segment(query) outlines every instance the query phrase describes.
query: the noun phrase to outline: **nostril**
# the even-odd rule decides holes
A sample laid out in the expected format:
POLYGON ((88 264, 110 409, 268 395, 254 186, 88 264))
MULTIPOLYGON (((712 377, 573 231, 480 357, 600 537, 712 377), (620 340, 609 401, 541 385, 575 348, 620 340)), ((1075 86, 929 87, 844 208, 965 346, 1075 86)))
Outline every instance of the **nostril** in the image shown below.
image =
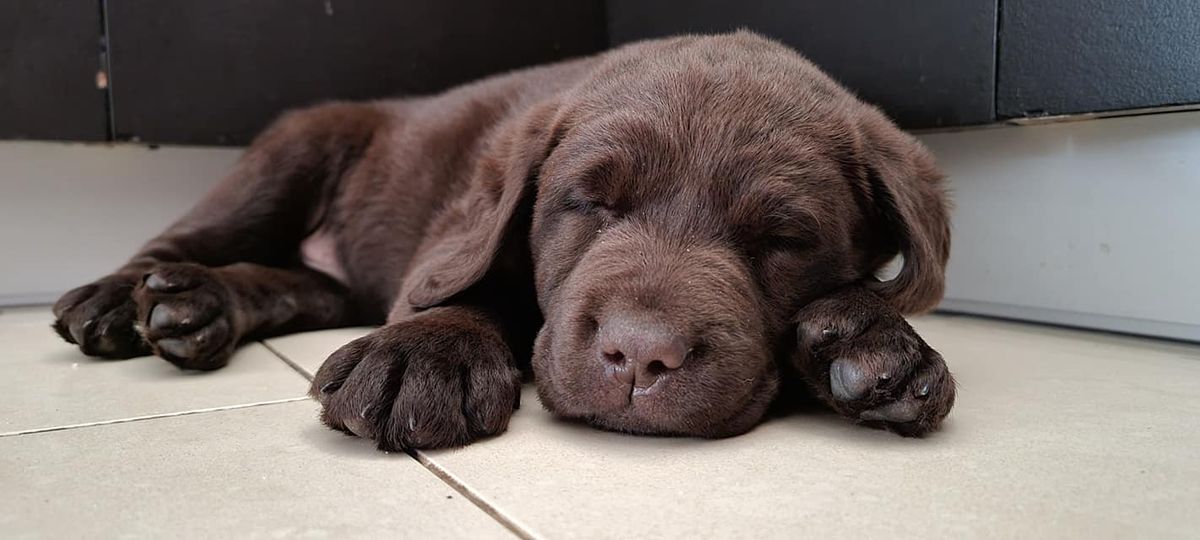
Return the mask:
POLYGON ((646 371, 648 374, 656 377, 672 369, 663 362, 659 360, 651 360, 646 366, 646 371))
POLYGON ((625 364, 625 355, 619 350, 614 351, 603 351, 602 355, 606 361, 615 364, 625 364))
POLYGON ((647 388, 670 371, 682 368, 690 356, 698 353, 696 344, 692 343, 672 327, 644 314, 629 314, 619 313, 605 318, 598 326, 596 338, 596 359, 603 364, 605 373, 616 375, 619 382, 632 383, 637 387, 647 388))

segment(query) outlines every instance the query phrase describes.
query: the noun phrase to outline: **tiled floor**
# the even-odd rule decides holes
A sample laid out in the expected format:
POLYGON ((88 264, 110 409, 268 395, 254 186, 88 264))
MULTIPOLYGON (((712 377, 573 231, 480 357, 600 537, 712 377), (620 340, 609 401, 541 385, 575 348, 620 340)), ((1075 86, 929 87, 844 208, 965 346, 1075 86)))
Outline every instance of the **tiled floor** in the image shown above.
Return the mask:
POLYGON ((537 406, 536 396, 528 391, 508 433, 465 449, 409 454, 378 454, 368 443, 320 428, 314 404, 304 399, 306 378, 333 349, 366 330, 335 330, 281 338, 244 347, 228 369, 206 374, 185 374, 154 358, 109 362, 83 358, 50 332, 47 309, 0 311, 0 537, 136 536, 339 537, 355 536, 444 537, 736 537, 1197 537, 1200 516, 1200 347, 962 317, 936 316, 916 320, 917 329, 947 358, 960 383, 960 399, 944 431, 920 441, 854 427, 828 414, 810 413, 774 420, 744 436, 717 441, 628 437, 556 421, 537 406))

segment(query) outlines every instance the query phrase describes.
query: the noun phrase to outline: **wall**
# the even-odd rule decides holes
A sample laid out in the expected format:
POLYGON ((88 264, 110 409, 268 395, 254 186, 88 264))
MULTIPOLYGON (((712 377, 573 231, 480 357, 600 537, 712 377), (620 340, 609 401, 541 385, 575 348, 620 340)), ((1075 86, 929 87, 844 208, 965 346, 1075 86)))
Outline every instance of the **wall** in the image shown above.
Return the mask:
POLYGON ((146 240, 179 216, 229 170, 241 150, 229 149, 166 147, 156 150, 130 145, 113 146, 53 143, 0 142, 0 305, 52 302, 63 291, 94 280, 118 267, 146 240))
POLYGON ((954 242, 943 309, 1155 335, 1200 341, 1200 286, 1194 282, 1200 259, 1200 112, 1190 112, 923 135, 921 139, 936 153, 955 193, 954 242))

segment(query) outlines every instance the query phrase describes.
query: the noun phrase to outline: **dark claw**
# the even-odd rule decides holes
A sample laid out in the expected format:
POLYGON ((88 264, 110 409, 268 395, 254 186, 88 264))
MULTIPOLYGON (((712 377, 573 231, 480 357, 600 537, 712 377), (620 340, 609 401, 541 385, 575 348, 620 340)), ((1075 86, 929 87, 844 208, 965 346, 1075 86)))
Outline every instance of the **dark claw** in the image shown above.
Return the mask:
POLYGON ((365 417, 351 417, 344 420, 345 429, 351 433, 359 437, 369 439, 374 439, 375 429, 365 417))
POLYGON ((67 343, 78 344, 71 334, 69 326, 60 319, 58 319, 53 323, 52 327, 67 343))
POLYGON ((94 324, 94 319, 88 319, 80 325, 71 325, 69 329, 72 338, 76 344, 85 345, 87 332, 94 324))
POLYGON ((52 309, 53 314, 56 319, 62 319, 66 312, 76 307, 80 302, 93 295, 97 289, 97 285, 88 285, 70 291, 57 301, 52 309))

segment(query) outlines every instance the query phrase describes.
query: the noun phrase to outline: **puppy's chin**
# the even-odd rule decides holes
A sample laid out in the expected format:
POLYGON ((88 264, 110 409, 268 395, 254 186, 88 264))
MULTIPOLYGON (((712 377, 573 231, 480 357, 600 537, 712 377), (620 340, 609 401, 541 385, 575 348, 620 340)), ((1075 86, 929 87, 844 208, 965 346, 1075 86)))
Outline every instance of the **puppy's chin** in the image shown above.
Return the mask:
POLYGON ((632 404, 624 409, 583 416, 578 418, 599 429, 639 435, 720 438, 736 436, 751 430, 762 420, 772 400, 769 396, 775 396, 775 379, 763 379, 763 384, 769 388, 757 388, 747 396, 751 398, 743 406, 732 408, 730 416, 723 418, 710 418, 697 422, 673 414, 668 403, 665 408, 647 404, 632 404))
POLYGON ((588 356, 577 352, 555 352, 553 332, 545 327, 539 335, 534 349, 533 366, 539 397, 546 409, 560 417, 582 421, 604 430, 643 435, 719 438, 734 436, 747 432, 760 422, 779 391, 779 378, 773 363, 764 363, 769 367, 756 377, 740 379, 741 384, 713 385, 722 378, 709 377, 706 373, 679 374, 666 377, 647 390, 634 390, 607 377, 602 367, 580 361, 588 356))

